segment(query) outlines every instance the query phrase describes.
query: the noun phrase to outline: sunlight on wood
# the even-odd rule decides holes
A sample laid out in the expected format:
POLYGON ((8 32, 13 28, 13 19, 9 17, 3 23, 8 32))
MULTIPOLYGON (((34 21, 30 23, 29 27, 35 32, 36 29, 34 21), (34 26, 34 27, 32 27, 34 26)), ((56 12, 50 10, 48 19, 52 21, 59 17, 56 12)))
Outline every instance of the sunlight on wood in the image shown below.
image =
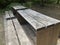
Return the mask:
POLYGON ((60 45, 60 39, 58 39, 57 45, 60 45))

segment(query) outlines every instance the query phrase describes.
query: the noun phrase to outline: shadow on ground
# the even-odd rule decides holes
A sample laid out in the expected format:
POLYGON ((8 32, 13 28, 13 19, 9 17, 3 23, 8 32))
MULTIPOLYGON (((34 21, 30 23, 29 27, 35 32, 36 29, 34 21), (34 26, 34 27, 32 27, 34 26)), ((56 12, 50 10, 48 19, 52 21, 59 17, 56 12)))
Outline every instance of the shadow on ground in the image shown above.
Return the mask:
POLYGON ((53 6, 55 7, 43 7, 43 8, 39 6, 33 6, 32 9, 44 14, 45 14, 54 18, 59 19, 60 19, 60 7, 56 6, 57 7, 53 6))

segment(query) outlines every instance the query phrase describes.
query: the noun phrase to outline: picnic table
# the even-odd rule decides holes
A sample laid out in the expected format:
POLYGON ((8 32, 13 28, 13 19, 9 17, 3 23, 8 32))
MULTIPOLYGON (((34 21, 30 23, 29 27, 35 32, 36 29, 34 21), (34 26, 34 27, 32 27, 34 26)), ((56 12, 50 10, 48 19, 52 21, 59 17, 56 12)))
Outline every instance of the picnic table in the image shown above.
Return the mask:
MULTIPOLYGON (((33 32, 32 34, 30 33, 29 36, 34 37, 34 38, 31 38, 33 40, 32 42, 36 42, 31 45, 56 45, 57 44, 58 35, 59 35, 59 29, 60 29, 60 20, 57 20, 57 19, 50 17, 38 12, 31 9, 27 8, 23 6, 14 6, 12 7, 12 10, 15 16, 21 24, 24 24, 24 25, 26 24, 30 26, 25 27, 27 28, 28 30, 26 30, 30 32, 29 30, 31 30, 33 32), (32 36, 34 32, 35 36, 32 36), (31 35, 30 34, 31 34, 31 35)), ((31 43, 25 42, 25 44, 24 45, 26 45, 27 43, 30 44, 31 43)), ((24 38, 24 40, 27 40, 24 38)), ((18 33, 18 35, 20 34, 18 33)), ((24 44, 22 43, 22 45, 24 44)), ((23 42, 22 40, 20 39, 23 42)), ((27 34, 26 34, 27 35, 27 34)), ((23 38, 23 37, 22 37, 23 38)))
MULTIPOLYGON (((23 6, 14 6, 16 7, 12 7, 13 12, 15 12, 15 14, 18 18, 20 21, 20 22, 25 24, 25 22, 28 23, 29 23, 29 24, 34 30, 32 31, 34 31, 36 35, 36 39, 34 40, 36 40, 36 44, 39 45, 56 45, 58 36, 59 34, 59 32, 60 20, 55 19, 51 17, 47 16, 43 14, 33 10, 25 7, 23 6), (20 8, 19 9, 19 7, 20 7, 20 8), (24 20, 21 20, 22 19, 24 20)), ((27 26, 27 28, 28 28, 28 27, 27 26)))

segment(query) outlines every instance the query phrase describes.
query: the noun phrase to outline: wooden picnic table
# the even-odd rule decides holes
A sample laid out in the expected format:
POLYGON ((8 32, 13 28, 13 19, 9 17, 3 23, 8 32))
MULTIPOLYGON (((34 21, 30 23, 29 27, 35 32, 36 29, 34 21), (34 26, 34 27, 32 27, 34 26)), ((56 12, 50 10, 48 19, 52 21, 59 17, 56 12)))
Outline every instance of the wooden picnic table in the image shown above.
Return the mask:
MULTIPOLYGON (((19 7, 16 6, 14 7, 12 7, 12 9, 14 13, 18 18, 20 21, 21 22, 25 24, 25 21, 27 23, 33 28, 36 35, 36 45, 56 45, 57 43, 58 36, 59 34, 60 24, 60 20, 55 19, 51 17, 50 17, 38 12, 31 9, 29 9, 23 6, 23 9, 22 6, 17 6, 19 7), (20 10, 17 10, 18 9, 20 10), (21 9, 22 9, 22 10, 21 11, 21 9), (23 20, 22 21, 22 19, 23 19, 23 20)), ((27 28, 28 28, 28 27, 27 26, 27 28)))

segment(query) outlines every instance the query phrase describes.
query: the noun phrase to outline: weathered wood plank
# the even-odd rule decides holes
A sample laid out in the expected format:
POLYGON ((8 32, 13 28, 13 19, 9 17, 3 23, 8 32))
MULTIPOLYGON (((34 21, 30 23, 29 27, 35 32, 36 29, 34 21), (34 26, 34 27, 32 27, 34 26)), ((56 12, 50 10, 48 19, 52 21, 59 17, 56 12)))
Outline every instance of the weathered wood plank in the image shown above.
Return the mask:
POLYGON ((33 19, 35 18, 33 18, 27 14, 22 10, 18 10, 20 11, 17 11, 28 23, 32 25, 35 30, 38 30, 36 29, 44 27, 46 26, 40 23, 35 20, 33 19))
POLYGON ((29 24, 30 23, 35 29, 39 29, 39 28, 47 27, 51 25, 56 24, 60 22, 60 20, 54 19, 54 18, 49 17, 34 11, 30 9, 26 9, 26 10, 18 10, 17 12, 26 20, 27 20, 29 24), (34 23, 33 24, 31 23, 32 21, 35 22, 35 24, 34 23), (39 25, 38 27, 37 25, 39 25), (33 20, 31 21, 31 20, 33 20), (38 15, 39 14, 39 15, 38 15), (37 23, 36 22, 37 22, 37 23), (42 25, 42 26, 41 25, 42 25), (40 27, 41 26, 41 27, 40 27))
POLYGON ((13 19, 14 24, 16 29, 16 31, 18 35, 21 45, 33 45, 30 41, 26 34, 25 34, 24 30, 18 22, 17 19, 13 19))
POLYGON ((60 24, 56 24, 55 26, 54 24, 54 27, 52 31, 54 32, 52 32, 52 36, 51 43, 49 44, 53 45, 57 45, 57 42, 59 34, 60 28, 60 24))
POLYGON ((16 10, 26 9, 28 7, 20 6, 15 6, 11 7, 14 8, 16 10))
POLYGON ((33 12, 29 13, 28 12, 27 10, 23 11, 30 16, 38 22, 46 26, 45 27, 47 27, 47 26, 53 24, 49 22, 42 19, 38 16, 33 14, 33 12))
POLYGON ((4 28, 6 28, 5 32, 6 38, 5 36, 6 40, 6 45, 19 45, 16 34, 12 23, 12 20, 8 20, 6 21, 7 23, 6 22, 7 26, 4 28))
POLYGON ((60 20, 58 20, 54 18, 50 17, 38 12, 30 9, 26 9, 27 12, 29 12, 29 14, 39 17, 40 19, 46 21, 46 22, 50 22, 51 24, 55 24, 60 22, 60 20))
POLYGON ((50 45, 51 35, 52 31, 51 33, 52 28, 53 27, 46 29, 48 28, 46 28, 39 31, 37 31, 36 35, 37 33, 37 45, 50 45))
MULTIPOLYGON (((5 37, 6 45, 19 45, 19 44, 15 31, 12 20, 6 20, 6 18, 4 18, 4 23, 5 33, 5 37)), ((6 15, 6 16, 9 15, 7 10, 6 15)), ((10 18, 10 16, 7 17, 10 18)))

